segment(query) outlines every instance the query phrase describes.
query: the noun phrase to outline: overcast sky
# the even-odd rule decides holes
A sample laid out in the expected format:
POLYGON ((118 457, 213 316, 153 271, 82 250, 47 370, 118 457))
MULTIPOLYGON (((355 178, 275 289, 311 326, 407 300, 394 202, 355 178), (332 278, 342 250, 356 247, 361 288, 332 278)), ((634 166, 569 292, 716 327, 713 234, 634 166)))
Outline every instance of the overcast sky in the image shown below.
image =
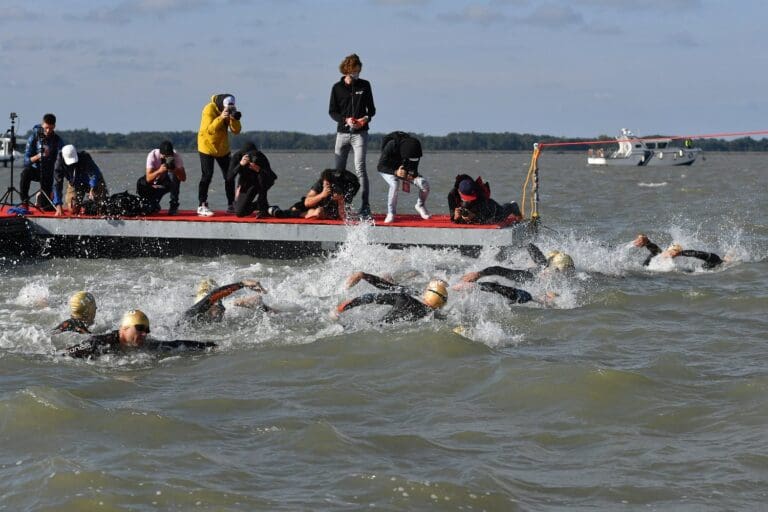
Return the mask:
POLYGON ((8 2, 0 14, 0 112, 7 125, 10 111, 21 114, 22 131, 30 128, 46 111, 57 113, 59 130, 85 128, 101 132, 198 130, 201 109, 213 93, 230 92, 236 96, 245 130, 288 130, 318 134, 336 131, 327 113, 331 85, 339 79, 338 66, 344 56, 356 51, 364 62, 362 77, 371 80, 377 111, 371 130, 382 133, 397 129, 440 136, 452 131, 513 132, 591 137, 628 127, 640 133, 694 134, 765 129, 768 88, 768 3, 764 0, 486 0, 470 1, 448 0, 108 0, 8 2))

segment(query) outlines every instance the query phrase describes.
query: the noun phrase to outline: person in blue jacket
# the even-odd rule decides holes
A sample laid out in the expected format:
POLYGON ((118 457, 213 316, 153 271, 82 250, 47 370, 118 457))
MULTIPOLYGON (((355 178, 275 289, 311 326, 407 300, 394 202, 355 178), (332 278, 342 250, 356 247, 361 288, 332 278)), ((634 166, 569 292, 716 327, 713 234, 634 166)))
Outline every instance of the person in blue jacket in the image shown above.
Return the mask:
POLYGON ((88 152, 84 151, 78 152, 74 145, 66 145, 61 150, 54 167, 54 179, 53 202, 56 212, 56 216, 61 216, 63 212, 63 182, 67 180, 66 207, 70 214, 76 214, 80 212, 83 202, 86 197, 92 201, 100 202, 105 200, 108 194, 102 173, 88 152))
POLYGON ((24 156, 24 166, 20 176, 20 193, 23 207, 28 208, 30 200, 29 193, 31 182, 36 181, 40 183, 42 195, 38 196, 36 204, 38 208, 53 211, 54 207, 50 202, 52 190, 54 165, 58 154, 64 144, 60 136, 55 133, 56 117, 53 113, 48 113, 43 116, 42 123, 33 127, 32 133, 28 139, 24 156))

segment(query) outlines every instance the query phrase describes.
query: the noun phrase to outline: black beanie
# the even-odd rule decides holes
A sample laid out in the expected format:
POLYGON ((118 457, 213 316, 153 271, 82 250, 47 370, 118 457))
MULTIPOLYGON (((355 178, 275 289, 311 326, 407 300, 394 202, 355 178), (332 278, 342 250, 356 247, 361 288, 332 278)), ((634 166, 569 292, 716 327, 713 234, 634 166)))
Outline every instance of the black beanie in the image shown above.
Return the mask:
POLYGON ((400 142, 400 154, 403 159, 416 158, 422 158, 422 150, 421 145, 418 139, 412 137, 408 137, 400 142))

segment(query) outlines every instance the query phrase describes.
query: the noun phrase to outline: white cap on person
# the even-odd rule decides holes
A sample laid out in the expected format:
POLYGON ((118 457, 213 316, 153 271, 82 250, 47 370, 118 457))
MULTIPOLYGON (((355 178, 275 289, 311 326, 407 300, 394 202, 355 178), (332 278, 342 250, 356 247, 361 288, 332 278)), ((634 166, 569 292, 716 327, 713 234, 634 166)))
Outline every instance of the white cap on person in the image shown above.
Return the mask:
POLYGON ((78 155, 75 146, 70 144, 63 147, 61 151, 62 157, 66 165, 72 165, 78 162, 78 155))
POLYGON ((223 106, 226 107, 230 105, 235 105, 235 100, 234 96, 228 96, 224 98, 222 102, 223 106))

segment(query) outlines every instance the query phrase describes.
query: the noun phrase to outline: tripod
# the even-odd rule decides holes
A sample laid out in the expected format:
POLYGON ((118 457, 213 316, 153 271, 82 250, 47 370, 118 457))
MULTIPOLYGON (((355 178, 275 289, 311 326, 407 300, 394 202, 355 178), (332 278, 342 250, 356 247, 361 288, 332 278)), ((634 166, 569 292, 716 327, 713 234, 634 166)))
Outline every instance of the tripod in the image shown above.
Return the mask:
POLYGON ((14 187, 14 163, 15 157, 14 153, 16 145, 15 125, 15 121, 18 116, 15 112, 11 112, 10 115, 11 125, 10 129, 6 132, 9 136, 10 140, 9 146, 10 156, 10 184, 5 193, 0 198, 0 206, 14 206, 13 196, 14 192, 21 198, 21 192, 14 187))

